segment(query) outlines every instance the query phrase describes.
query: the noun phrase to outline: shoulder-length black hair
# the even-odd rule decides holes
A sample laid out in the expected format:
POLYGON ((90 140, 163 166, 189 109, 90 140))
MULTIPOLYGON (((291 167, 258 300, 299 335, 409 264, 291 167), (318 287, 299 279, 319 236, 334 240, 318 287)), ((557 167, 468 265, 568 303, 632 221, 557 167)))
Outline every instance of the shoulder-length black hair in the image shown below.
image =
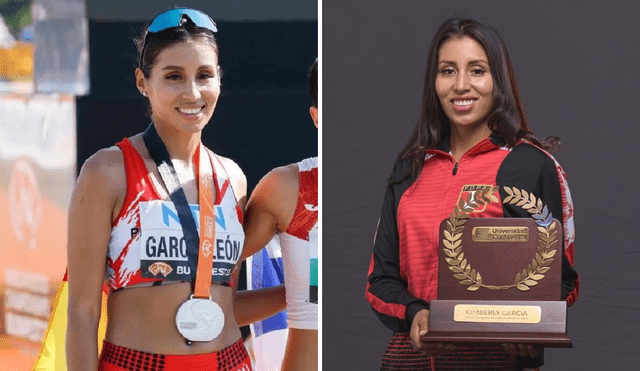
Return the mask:
POLYGON ((413 161, 410 172, 403 179, 410 175, 415 179, 421 171, 424 161, 424 152, 428 149, 433 149, 450 134, 450 125, 438 98, 435 88, 435 82, 438 71, 438 58, 439 50, 443 43, 451 38, 471 37, 482 45, 487 55, 494 84, 492 109, 488 119, 489 128, 500 135, 507 146, 512 147, 521 139, 525 139, 545 149, 555 149, 559 144, 559 139, 551 136, 549 141, 542 142, 530 131, 519 94, 515 77, 506 46, 496 30, 480 22, 470 19, 461 19, 456 17, 446 20, 435 34, 428 52, 420 115, 418 121, 408 142, 397 157, 396 162, 411 157, 413 161))

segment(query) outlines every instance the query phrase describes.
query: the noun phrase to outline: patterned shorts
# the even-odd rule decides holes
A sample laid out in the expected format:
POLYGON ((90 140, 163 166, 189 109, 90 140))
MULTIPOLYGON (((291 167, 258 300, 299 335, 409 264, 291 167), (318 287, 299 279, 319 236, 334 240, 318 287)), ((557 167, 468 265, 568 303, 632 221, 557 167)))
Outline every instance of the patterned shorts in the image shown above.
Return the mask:
POLYGON ((98 371, 171 371, 176 370, 183 371, 190 370, 197 371, 201 370, 214 371, 252 371, 250 359, 242 340, 240 339, 235 343, 228 347, 212 353, 192 355, 167 355, 142 352, 115 345, 104 341, 98 367, 98 371))

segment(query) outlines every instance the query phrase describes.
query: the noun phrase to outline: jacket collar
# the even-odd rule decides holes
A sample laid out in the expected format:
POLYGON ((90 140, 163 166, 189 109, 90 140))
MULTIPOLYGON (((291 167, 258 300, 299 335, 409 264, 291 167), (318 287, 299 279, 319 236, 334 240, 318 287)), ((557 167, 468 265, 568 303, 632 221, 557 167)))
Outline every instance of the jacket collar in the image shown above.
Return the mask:
MULTIPOLYGON (((493 131, 488 138, 480 142, 473 147, 467 152, 470 154, 475 154, 487 151, 496 147, 501 147, 507 144, 497 131, 493 131)), ((446 153, 450 153, 450 134, 447 134, 440 142, 436 148, 436 150, 446 153)))

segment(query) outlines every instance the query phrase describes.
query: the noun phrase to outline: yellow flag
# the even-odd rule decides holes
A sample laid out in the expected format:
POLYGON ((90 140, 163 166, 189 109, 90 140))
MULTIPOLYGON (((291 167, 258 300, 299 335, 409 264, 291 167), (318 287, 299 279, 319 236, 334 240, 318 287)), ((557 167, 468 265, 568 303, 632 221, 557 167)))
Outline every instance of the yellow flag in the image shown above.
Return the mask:
MULTIPOLYGON (((67 280, 67 273, 65 275, 55 299, 47 330, 45 334, 40 352, 32 370, 35 371, 67 371, 65 348, 65 343, 67 324, 68 283, 67 280)), ((106 291, 103 289, 102 298, 102 306, 98 334, 98 355, 100 351, 105 334, 107 321, 106 304, 106 291)))

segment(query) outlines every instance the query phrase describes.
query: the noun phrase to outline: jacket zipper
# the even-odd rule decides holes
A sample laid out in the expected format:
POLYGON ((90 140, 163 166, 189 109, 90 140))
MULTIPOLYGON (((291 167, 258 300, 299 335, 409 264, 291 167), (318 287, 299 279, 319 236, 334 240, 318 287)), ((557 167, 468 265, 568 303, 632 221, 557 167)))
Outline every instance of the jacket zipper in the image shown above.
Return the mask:
POLYGON ((460 163, 456 162, 453 169, 452 174, 454 177, 457 174, 459 166, 459 164, 460 163))

